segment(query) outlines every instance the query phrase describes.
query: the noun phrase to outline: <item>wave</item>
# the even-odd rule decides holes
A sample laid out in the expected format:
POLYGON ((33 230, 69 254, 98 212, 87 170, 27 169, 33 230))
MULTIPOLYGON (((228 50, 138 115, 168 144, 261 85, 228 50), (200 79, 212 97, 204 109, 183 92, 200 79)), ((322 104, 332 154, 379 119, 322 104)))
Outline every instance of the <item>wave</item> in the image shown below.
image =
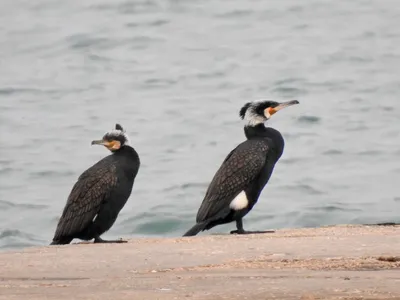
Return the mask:
POLYGON ((185 183, 177 185, 174 185, 163 189, 164 192, 167 192, 179 190, 185 190, 183 191, 190 189, 203 189, 207 188, 209 183, 203 182, 199 183, 185 183))
POLYGON ((37 204, 17 203, 15 203, 8 201, 4 200, 0 200, 0 209, 16 208, 25 209, 41 209, 48 208, 48 206, 47 205, 37 204))
POLYGON ((320 117, 309 115, 310 116, 305 115, 301 115, 303 116, 298 117, 297 121, 301 123, 306 123, 310 124, 319 123, 321 119, 320 117))
POLYGON ((0 232, 0 248, 4 250, 7 249, 11 249, 18 248, 35 246, 40 245, 44 245, 45 241, 39 239, 35 236, 32 234, 15 229, 4 229, 4 230, 0 232))

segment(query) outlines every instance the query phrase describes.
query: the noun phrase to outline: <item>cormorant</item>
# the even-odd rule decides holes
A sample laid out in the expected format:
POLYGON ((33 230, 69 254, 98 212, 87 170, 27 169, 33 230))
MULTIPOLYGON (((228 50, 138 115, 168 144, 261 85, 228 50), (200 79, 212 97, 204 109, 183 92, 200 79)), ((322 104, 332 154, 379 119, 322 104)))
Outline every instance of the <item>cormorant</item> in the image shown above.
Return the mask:
POLYGON ((237 230, 231 231, 231 233, 243 234, 256 233, 262 233, 266 231, 246 231, 243 227, 243 217, 251 210, 258 200, 259 196, 270 177, 276 163, 282 155, 284 148, 284 140, 280 132, 270 127, 265 127, 264 123, 279 110, 300 103, 296 100, 280 103, 273 101, 258 101, 246 103, 241 109, 239 114, 241 118, 247 121, 244 130, 247 139, 230 152, 223 162, 210 184, 196 217, 196 224, 183 236, 192 236, 197 234, 201 231, 208 230, 218 225, 236 221, 237 230))
POLYGON ((140 166, 140 160, 137 152, 129 144, 129 140, 124 130, 121 125, 116 124, 115 129, 105 134, 101 140, 96 140, 92 141, 91 145, 102 145, 112 152, 112 154, 104 158, 81 174, 71 191, 59 222, 51 245, 68 244, 75 238, 83 240, 89 240, 94 239, 94 243, 124 243, 124 240, 103 240, 100 236, 105 232, 109 230, 116 220, 120 211, 124 206, 130 196, 134 182, 140 166))

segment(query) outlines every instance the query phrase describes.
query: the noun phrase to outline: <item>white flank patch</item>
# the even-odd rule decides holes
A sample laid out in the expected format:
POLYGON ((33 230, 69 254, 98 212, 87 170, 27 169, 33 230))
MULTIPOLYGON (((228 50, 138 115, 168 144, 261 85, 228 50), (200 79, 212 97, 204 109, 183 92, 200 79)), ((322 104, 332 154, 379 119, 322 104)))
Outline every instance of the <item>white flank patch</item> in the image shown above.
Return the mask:
POLYGON ((231 202, 229 207, 234 210, 240 210, 246 208, 248 205, 248 200, 245 192, 243 191, 237 195, 231 202))

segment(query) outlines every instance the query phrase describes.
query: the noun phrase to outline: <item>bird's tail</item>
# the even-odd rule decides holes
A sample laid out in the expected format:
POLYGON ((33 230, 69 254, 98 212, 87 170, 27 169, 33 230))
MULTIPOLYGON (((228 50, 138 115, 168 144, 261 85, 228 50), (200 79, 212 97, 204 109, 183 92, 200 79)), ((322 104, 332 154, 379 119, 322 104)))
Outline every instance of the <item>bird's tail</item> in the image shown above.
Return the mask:
POLYGON ((204 230, 208 223, 206 222, 201 222, 196 224, 182 236, 194 236, 198 234, 199 232, 204 230))
POLYGON ((53 239, 53 241, 49 244, 52 245, 63 245, 68 244, 74 239, 67 237, 69 238, 53 239))

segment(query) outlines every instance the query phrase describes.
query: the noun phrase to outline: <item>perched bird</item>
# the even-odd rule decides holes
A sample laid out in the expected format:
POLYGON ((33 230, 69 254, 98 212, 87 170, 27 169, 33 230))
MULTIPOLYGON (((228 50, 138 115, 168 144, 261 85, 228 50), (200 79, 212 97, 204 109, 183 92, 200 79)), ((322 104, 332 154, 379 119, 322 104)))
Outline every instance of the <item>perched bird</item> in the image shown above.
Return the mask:
POLYGON ((233 150, 227 156, 212 180, 197 214, 196 223, 184 236, 192 236, 197 234, 201 231, 208 230, 218 225, 236 221, 237 230, 231 231, 231 233, 241 234, 262 233, 266 231, 244 231, 242 219, 255 205, 264 187, 267 183, 273 171, 275 165, 283 153, 284 147, 284 140, 280 132, 270 127, 265 127, 264 123, 274 114, 282 109, 300 103, 296 100, 287 102, 281 103, 273 101, 259 101, 246 103, 240 110, 240 117, 247 122, 244 129, 247 140, 241 143, 233 150))
POLYGON ((71 191, 59 222, 51 245, 68 244, 75 238, 83 240, 89 240, 94 239, 94 243, 124 243, 124 240, 103 240, 100 236, 111 228, 117 218, 120 211, 124 206, 130 196, 134 182, 140 166, 140 160, 137 152, 129 144, 129 140, 124 130, 121 125, 116 124, 115 129, 105 134, 101 140, 92 141, 92 145, 102 145, 112 152, 112 154, 104 158, 81 174, 71 191))

